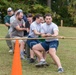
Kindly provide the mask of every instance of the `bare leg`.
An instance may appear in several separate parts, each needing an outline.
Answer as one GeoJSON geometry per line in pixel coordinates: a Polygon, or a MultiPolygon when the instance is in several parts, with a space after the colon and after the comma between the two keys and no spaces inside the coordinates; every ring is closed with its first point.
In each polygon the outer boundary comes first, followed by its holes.
{"type": "Polygon", "coordinates": [[[56,52],[55,48],[50,48],[49,53],[52,58],[57,65],[58,68],[62,68],[61,63],[59,58],[56,54],[56,52]]]}
{"type": "Polygon", "coordinates": [[[34,54],[35,55],[33,50],[30,49],[30,58],[34,58],[34,54]]]}
{"type": "Polygon", "coordinates": [[[33,63],[35,62],[34,55],[35,55],[33,50],[30,49],[30,61],[28,62],[33,63]]]}
{"type": "Polygon", "coordinates": [[[41,51],[44,51],[43,47],[39,44],[33,46],[33,50],[37,56],[40,60],[43,59],[44,59],[42,54],[41,51]]]}
{"type": "Polygon", "coordinates": [[[25,59],[24,54],[24,42],[22,42],[24,41],[20,42],[20,51],[21,59],[25,59]]]}
{"type": "Polygon", "coordinates": [[[24,42],[20,42],[20,50],[24,50],[24,42]]]}
{"type": "Polygon", "coordinates": [[[38,44],[33,46],[33,50],[39,59],[39,63],[38,63],[34,66],[39,67],[41,67],[45,65],[45,66],[49,66],[48,65],[44,58],[45,56],[45,51],[43,47],[42,48],[41,44],[38,44]]]}
{"type": "Polygon", "coordinates": [[[43,51],[43,57],[46,61],[46,53],[47,55],[46,51],[43,51]]]}

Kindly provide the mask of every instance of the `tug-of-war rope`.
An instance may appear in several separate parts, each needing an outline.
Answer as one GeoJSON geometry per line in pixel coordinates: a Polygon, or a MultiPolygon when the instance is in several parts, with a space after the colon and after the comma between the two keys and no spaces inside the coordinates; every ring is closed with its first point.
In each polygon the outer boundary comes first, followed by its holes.
{"type": "Polygon", "coordinates": [[[38,40],[43,39],[55,39],[53,38],[58,39],[76,39],[76,37],[67,37],[61,36],[57,36],[55,37],[47,37],[35,38],[30,38],[26,37],[18,38],[0,38],[0,40],[29,40],[34,39],[32,40],[37,39],[37,40],[40,39],[38,40]]]}

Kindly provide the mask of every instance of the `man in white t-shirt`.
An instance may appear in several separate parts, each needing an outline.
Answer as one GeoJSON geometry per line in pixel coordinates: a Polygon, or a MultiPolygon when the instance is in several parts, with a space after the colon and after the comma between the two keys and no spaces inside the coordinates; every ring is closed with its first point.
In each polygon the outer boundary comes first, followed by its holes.
{"type": "MultiPolygon", "coordinates": [[[[56,54],[57,48],[59,44],[59,43],[58,39],[54,38],[50,38],[52,39],[45,39],[45,41],[39,44],[34,45],[33,48],[32,48],[36,55],[39,57],[40,61],[37,65],[36,63],[36,67],[39,67],[45,65],[46,62],[45,59],[44,59],[42,54],[41,51],[48,51],[51,57],[54,61],[56,64],[58,68],[58,72],[60,73],[63,72],[63,69],[59,58],[56,54]]],[[[46,23],[43,24],[41,30],[41,36],[44,37],[53,37],[58,36],[59,31],[58,26],[54,23],[52,21],[51,13],[50,15],[49,13],[45,15],[45,19],[46,23]]]]}

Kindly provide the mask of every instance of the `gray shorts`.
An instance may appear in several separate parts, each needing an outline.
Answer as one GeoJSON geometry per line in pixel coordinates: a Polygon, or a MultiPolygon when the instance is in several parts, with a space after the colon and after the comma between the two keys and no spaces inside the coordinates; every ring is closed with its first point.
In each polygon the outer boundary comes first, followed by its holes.
{"type": "MultiPolygon", "coordinates": [[[[24,42],[26,42],[26,40],[19,40],[19,43],[24,42]]],[[[12,43],[15,43],[16,41],[17,40],[12,40],[12,43]]],[[[22,38],[20,37],[13,37],[17,39],[22,38]]]]}

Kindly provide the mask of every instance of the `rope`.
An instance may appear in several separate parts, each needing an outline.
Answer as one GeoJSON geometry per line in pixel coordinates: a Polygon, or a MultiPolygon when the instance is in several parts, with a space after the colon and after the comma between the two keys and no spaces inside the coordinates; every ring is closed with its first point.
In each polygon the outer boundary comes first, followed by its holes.
{"type": "Polygon", "coordinates": [[[36,38],[30,38],[26,37],[18,38],[0,38],[0,40],[25,40],[30,39],[28,40],[33,39],[54,39],[52,38],[64,39],[64,37],[62,36],[58,36],[56,37],[48,37],[36,38]]]}
{"type": "Polygon", "coordinates": [[[61,36],[58,36],[54,37],[47,37],[35,38],[30,38],[26,37],[18,38],[0,38],[0,40],[29,40],[34,39],[32,40],[37,39],[76,39],[76,37],[67,37],[61,36]]]}
{"type": "Polygon", "coordinates": [[[30,39],[28,40],[34,39],[32,40],[37,39],[76,39],[76,37],[67,37],[61,36],[58,36],[54,37],[47,37],[35,38],[30,38],[26,37],[18,38],[0,38],[0,40],[25,40],[30,39]]]}

